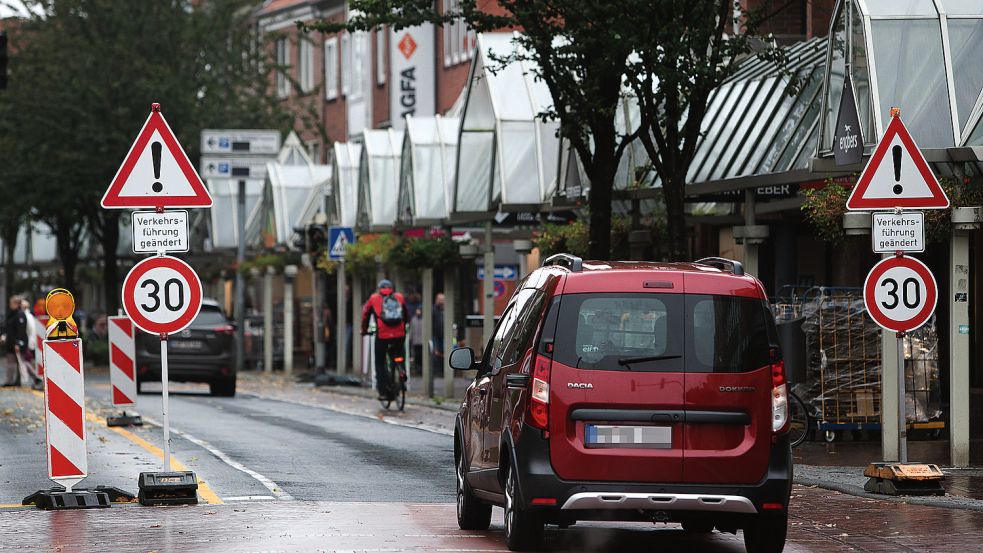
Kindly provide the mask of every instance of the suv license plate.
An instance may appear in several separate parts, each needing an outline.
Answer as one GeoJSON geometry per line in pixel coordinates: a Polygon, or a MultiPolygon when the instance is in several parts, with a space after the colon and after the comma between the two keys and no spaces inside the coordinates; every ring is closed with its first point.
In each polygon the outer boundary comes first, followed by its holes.
{"type": "Polygon", "coordinates": [[[588,424],[585,428],[585,446],[589,448],[639,448],[670,449],[672,445],[672,430],[670,426],[621,426],[588,424]]]}
{"type": "Polygon", "coordinates": [[[169,347],[174,350],[189,351],[195,351],[204,349],[204,341],[200,340],[173,340],[169,342],[169,347]]]}

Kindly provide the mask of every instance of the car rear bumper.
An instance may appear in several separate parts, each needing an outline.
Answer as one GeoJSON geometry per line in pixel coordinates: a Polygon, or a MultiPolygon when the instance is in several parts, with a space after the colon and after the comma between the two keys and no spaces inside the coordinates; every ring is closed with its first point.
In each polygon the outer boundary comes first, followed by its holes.
{"type": "Polygon", "coordinates": [[[560,479],[553,470],[550,462],[548,442],[537,429],[525,425],[512,454],[519,478],[520,501],[527,509],[560,510],[577,519],[637,519],[640,513],[678,513],[673,519],[699,513],[715,513],[740,517],[763,512],[767,503],[771,509],[778,505],[787,510],[791,489],[793,469],[789,444],[786,436],[780,436],[772,446],[767,472],[762,480],[755,484],[709,484],[572,481],[560,479]]]}
{"type": "MultiPolygon", "coordinates": [[[[168,358],[168,370],[169,380],[183,382],[211,382],[218,379],[231,378],[236,375],[234,356],[225,355],[221,356],[211,356],[207,355],[195,356],[181,356],[170,354],[168,358]]],[[[160,358],[138,357],[137,362],[137,373],[139,381],[161,381],[161,367],[160,358]]]]}

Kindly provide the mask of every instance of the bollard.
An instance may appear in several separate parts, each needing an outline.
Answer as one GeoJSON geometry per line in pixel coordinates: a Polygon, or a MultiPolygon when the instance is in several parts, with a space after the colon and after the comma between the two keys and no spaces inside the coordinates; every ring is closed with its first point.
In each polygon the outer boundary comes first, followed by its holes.
{"type": "Polygon", "coordinates": [[[137,392],[137,387],[135,369],[135,343],[134,328],[131,320],[126,316],[121,315],[109,317],[108,337],[109,345],[110,376],[113,405],[121,409],[121,415],[107,417],[107,426],[142,426],[142,418],[138,415],[127,415],[125,409],[134,405],[137,392]]]}
{"type": "Polygon", "coordinates": [[[73,489],[76,485],[88,476],[85,423],[84,378],[82,344],[72,316],[75,308],[73,296],[65,289],[55,289],[48,294],[46,305],[50,318],[43,343],[42,354],[45,360],[44,395],[47,467],[49,479],[63,487],[37,491],[21,501],[23,505],[35,504],[39,509],[50,510],[111,507],[108,494],[101,490],[73,489]]]}

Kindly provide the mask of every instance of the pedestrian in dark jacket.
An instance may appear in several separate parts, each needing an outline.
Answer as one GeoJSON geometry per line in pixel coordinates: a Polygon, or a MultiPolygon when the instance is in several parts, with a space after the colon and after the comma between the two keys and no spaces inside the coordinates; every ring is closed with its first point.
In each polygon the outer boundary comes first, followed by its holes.
{"type": "MultiPolygon", "coordinates": [[[[17,385],[22,362],[22,352],[27,348],[27,323],[26,316],[21,307],[21,298],[17,296],[11,296],[8,303],[9,308],[4,323],[4,333],[5,363],[6,373],[5,386],[17,385]]],[[[27,381],[20,384],[30,386],[34,382],[27,381]]]]}

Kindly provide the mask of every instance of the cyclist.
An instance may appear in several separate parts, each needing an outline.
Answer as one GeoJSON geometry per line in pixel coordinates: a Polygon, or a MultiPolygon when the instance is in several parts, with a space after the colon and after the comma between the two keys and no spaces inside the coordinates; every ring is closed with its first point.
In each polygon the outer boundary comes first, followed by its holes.
{"type": "Polygon", "coordinates": [[[394,357],[404,357],[404,342],[406,334],[405,326],[409,321],[409,314],[403,295],[395,291],[391,281],[384,279],[378,283],[378,291],[372,294],[362,309],[361,330],[362,336],[368,333],[370,315],[374,316],[377,328],[374,351],[375,359],[376,386],[378,390],[380,400],[393,400],[396,391],[390,389],[392,378],[388,371],[386,360],[388,354],[394,357]]]}

